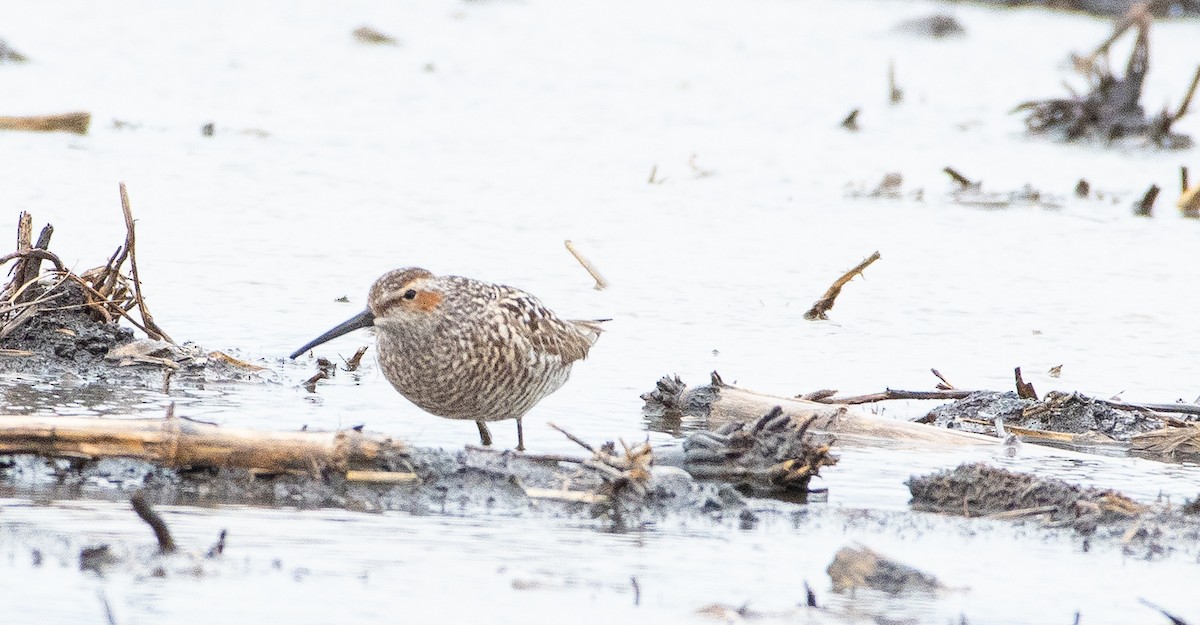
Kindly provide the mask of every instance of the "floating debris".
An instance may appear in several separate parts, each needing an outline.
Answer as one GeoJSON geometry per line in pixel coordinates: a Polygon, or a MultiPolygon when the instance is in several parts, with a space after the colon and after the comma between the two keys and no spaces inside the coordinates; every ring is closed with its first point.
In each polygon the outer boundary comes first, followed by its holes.
{"type": "Polygon", "coordinates": [[[589,274],[595,282],[595,290],[603,290],[609,286],[609,282],[601,275],[595,265],[580,253],[572,241],[566,240],[564,243],[566,248],[589,274]]]}
{"type": "Polygon", "coordinates": [[[10,46],[4,39],[0,39],[0,63],[8,62],[15,63],[23,63],[28,61],[28,58],[10,46]]]}
{"type": "Polygon", "coordinates": [[[973,181],[951,167],[946,167],[942,170],[950,177],[956,185],[949,193],[950,200],[958,205],[987,209],[1005,209],[1017,206],[1028,206],[1054,210],[1062,208],[1062,199],[1042,192],[1027,184],[1020,189],[1008,192],[1000,192],[984,191],[982,181],[973,181]]]}
{"type": "Polygon", "coordinates": [[[836,299],[844,286],[856,276],[862,274],[868,266],[881,258],[880,253],[876,251],[853,268],[842,275],[833,283],[821,298],[817,300],[804,315],[805,320],[828,320],[827,313],[834,305],[836,299]]]}
{"type": "Polygon", "coordinates": [[[965,34],[965,29],[959,20],[951,14],[941,12],[902,21],[894,27],[895,31],[910,35],[938,39],[961,36],[965,34]]]}
{"type": "Polygon", "coordinates": [[[26,116],[0,116],[0,130],[12,130],[38,132],[55,132],[60,131],[83,135],[87,134],[92,116],[87,112],[71,112],[61,114],[26,116]]]}
{"type": "Polygon", "coordinates": [[[946,587],[934,576],[892,559],[861,545],[840,548],[826,570],[831,579],[833,590],[839,593],[860,588],[869,588],[894,595],[916,592],[925,593],[934,593],[946,587]]]}
{"type": "Polygon", "coordinates": [[[352,35],[359,43],[375,45],[385,45],[394,46],[399,44],[396,39],[369,26],[363,26],[352,31],[352,35]]]}
{"type": "Polygon", "coordinates": [[[854,107],[840,123],[840,126],[845,129],[852,132],[856,132],[860,130],[860,128],[857,120],[860,113],[860,109],[854,107]]]}
{"type": "Polygon", "coordinates": [[[1031,515],[1048,515],[1053,520],[1060,521],[1084,533],[1094,532],[1097,523],[1128,519],[1146,511],[1146,507],[1115,491],[1078,486],[1053,478],[1044,478],[1029,474],[1012,472],[980,463],[961,465],[955,469],[938,471],[922,476],[913,476],[906,483],[912,496],[910,503],[913,509],[972,517],[992,516],[1002,514],[1001,518],[1018,518],[1017,511],[1031,515]]]}
{"type": "Polygon", "coordinates": [[[1152,19],[1146,3],[1138,3],[1118,22],[1113,34],[1090,54],[1084,57],[1074,57],[1074,67],[1088,83],[1088,93],[1084,96],[1029,101],[1019,104],[1013,112],[1026,112],[1025,123],[1031,133],[1057,132],[1066,142],[1092,137],[1110,143],[1125,137],[1142,137],[1161,147],[1183,150],[1192,144],[1190,137],[1172,132],[1172,125],[1186,114],[1200,77],[1199,68],[1180,106],[1173,112],[1166,109],[1154,118],[1147,118],[1140,101],[1146,76],[1149,70],[1149,30],[1152,19]],[[1116,76],[1108,65],[1107,54],[1111,45],[1129,28],[1136,28],[1136,37],[1123,77],[1116,76]]]}

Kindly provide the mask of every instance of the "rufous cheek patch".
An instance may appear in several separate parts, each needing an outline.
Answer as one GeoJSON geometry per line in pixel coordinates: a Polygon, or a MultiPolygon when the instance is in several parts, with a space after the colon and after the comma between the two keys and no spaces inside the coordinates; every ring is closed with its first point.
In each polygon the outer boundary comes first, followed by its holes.
{"type": "Polygon", "coordinates": [[[431,312],[438,307],[443,300],[443,295],[434,291],[419,291],[414,301],[415,308],[424,312],[431,312]]]}

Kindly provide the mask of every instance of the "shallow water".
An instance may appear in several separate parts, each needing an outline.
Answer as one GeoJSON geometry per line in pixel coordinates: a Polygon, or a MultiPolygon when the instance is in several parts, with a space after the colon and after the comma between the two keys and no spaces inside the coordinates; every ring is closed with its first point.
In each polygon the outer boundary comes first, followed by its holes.
{"type": "MultiPolygon", "coordinates": [[[[1198,151],[1102,150],[1025,138],[1011,107],[1025,99],[1063,95],[1067,53],[1088,50],[1108,33],[1109,21],[1080,15],[903,2],[509,2],[478,3],[171,3],[4,3],[4,37],[35,62],[0,67],[5,115],[91,110],[89,136],[0,133],[6,173],[0,204],[57,226],[52,246],[77,271],[103,263],[124,237],[115,185],[127,181],[138,226],[139,269],[154,316],[172,336],[257,359],[272,367],[269,384],[111,394],[99,388],[59,396],[47,380],[5,382],[5,407],[74,414],[157,414],[173,400],[187,416],[265,428],[332,428],[362,423],[427,446],[456,447],[474,438],[474,426],[425,416],[397,396],[371,362],[357,375],[341,374],[312,394],[299,387],[312,365],[284,363],[283,355],[362,308],[367,287],[383,271],[410,264],[524,287],[565,317],[613,317],[609,330],[569,383],[526,416],[528,446],[539,451],[574,451],[545,421],[555,421],[586,439],[647,437],[638,396],[666,373],[700,384],[715,368],[730,382],[779,394],[834,387],[846,393],[933,386],[932,366],[961,388],[1009,388],[1015,365],[1038,387],[1161,402],[1200,395],[1192,290],[1199,224],[1180,219],[1173,208],[1179,164],[1196,165],[1198,151]],[[1003,193],[1028,184],[1060,198],[1062,209],[978,210],[948,202],[947,164],[1003,193]],[[893,24],[938,9],[952,11],[968,29],[964,38],[933,42],[891,32],[893,24]],[[828,323],[805,322],[801,315],[837,275],[877,249],[883,257],[842,293],[828,323]],[[904,174],[906,191],[924,189],[924,201],[848,199],[846,184],[872,187],[891,170],[904,174]],[[613,284],[600,292],[561,244],[572,239],[613,284]],[[1133,218],[1129,207],[1152,181],[1164,189],[1153,220],[1133,218]],[[348,33],[364,23],[400,38],[400,47],[360,46],[348,33]],[[893,60],[906,102],[888,106],[885,76],[893,60]],[[1081,176],[1106,198],[1079,200],[1070,193],[1081,176]],[[847,134],[837,123],[858,106],[862,132],[847,134]]],[[[780,522],[739,533],[712,527],[659,528],[622,536],[539,519],[462,519],[234,509],[171,511],[172,527],[206,546],[221,526],[243,537],[215,579],[94,578],[51,566],[4,577],[0,603],[18,595],[17,615],[44,614],[52,595],[78,598],[54,620],[94,616],[96,587],[108,593],[121,622],[198,620],[199,610],[246,608],[267,621],[376,620],[409,608],[455,621],[495,614],[581,619],[652,615],[657,621],[694,620],[692,610],[711,601],[782,611],[801,599],[804,578],[829,602],[824,567],[839,546],[858,539],[971,590],[928,601],[875,602],[926,622],[1068,622],[1077,607],[1094,623],[1148,618],[1139,595],[1197,621],[1174,584],[1194,574],[1194,563],[1141,563],[1030,538],[1011,550],[1012,530],[885,531],[837,521],[847,508],[905,509],[907,475],[959,463],[963,455],[849,449],[825,478],[831,501],[801,533],[780,522]],[[515,592],[516,562],[566,589],[515,592]],[[627,577],[643,579],[644,604],[632,613],[627,577]],[[296,582],[291,566],[313,572],[296,582]]],[[[1139,460],[1030,455],[1005,463],[1150,498],[1196,496],[1200,470],[1139,460]]],[[[4,500],[0,527],[149,540],[121,504],[66,501],[37,507],[17,498],[4,500]]],[[[1154,26],[1146,106],[1177,103],[1196,65],[1196,21],[1175,21],[1154,26]]],[[[361,331],[319,351],[347,355],[372,340],[361,331]]],[[[897,401],[883,413],[910,417],[928,406],[897,401]]],[[[493,427],[499,445],[511,445],[515,431],[506,422],[493,427]]],[[[1200,139],[1200,118],[1192,116],[1176,127],[1200,139]]]]}

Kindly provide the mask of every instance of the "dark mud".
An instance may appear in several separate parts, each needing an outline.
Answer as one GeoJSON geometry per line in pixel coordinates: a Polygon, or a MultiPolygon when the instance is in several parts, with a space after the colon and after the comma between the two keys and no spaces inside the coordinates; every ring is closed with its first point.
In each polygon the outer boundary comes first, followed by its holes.
{"type": "Polygon", "coordinates": [[[1161,429],[1163,421],[1147,411],[1118,409],[1111,404],[1077,393],[1048,392],[1041,400],[1022,399],[1014,392],[979,391],[961,400],[934,408],[921,420],[942,427],[952,428],[996,436],[995,420],[999,418],[1003,424],[1041,431],[1084,435],[1079,442],[1104,443],[1128,443],[1134,435],[1161,429]]]}
{"type": "Polygon", "coordinates": [[[75,387],[97,384],[112,387],[111,392],[121,387],[141,389],[164,388],[169,371],[169,385],[198,386],[208,383],[262,382],[270,377],[262,367],[245,363],[237,363],[193,344],[179,346],[164,342],[137,338],[133,330],[118,324],[99,321],[86,306],[82,287],[68,280],[55,288],[62,293],[43,309],[0,341],[0,349],[17,350],[0,356],[0,375],[49,381],[56,386],[75,387]]]}
{"type": "MultiPolygon", "coordinates": [[[[142,492],[150,502],[193,505],[238,504],[308,508],[333,507],[365,512],[402,511],[413,514],[506,515],[530,514],[603,520],[610,529],[626,529],[669,518],[686,519],[698,516],[719,519],[731,514],[744,524],[756,521],[745,500],[748,495],[769,495],[790,501],[805,501],[810,479],[837,462],[826,444],[811,441],[806,425],[775,410],[752,422],[728,424],[719,431],[693,434],[679,447],[655,450],[643,444],[620,451],[611,441],[580,456],[527,454],[470,447],[454,452],[396,445],[352,461],[334,458],[326,466],[314,456],[303,455],[291,463],[276,464],[275,472],[231,467],[224,453],[193,455],[191,439],[178,438],[156,443],[182,452],[191,466],[168,468],[148,461],[122,458],[79,458],[75,447],[55,447],[55,440],[67,433],[34,434],[26,431],[0,460],[0,493],[40,495],[58,498],[92,497],[123,498],[132,492],[142,492]],[[198,461],[223,466],[195,466],[198,461]]],[[[179,430],[181,438],[189,429],[166,427],[163,432],[179,430]]],[[[220,428],[211,427],[210,437],[218,437],[220,428]]]]}
{"type": "Polygon", "coordinates": [[[910,478],[906,483],[912,495],[911,506],[914,510],[972,517],[988,517],[998,519],[1036,519],[1048,528],[1070,528],[1085,539],[1084,549],[1097,541],[1118,544],[1126,554],[1147,559],[1154,559],[1176,551],[1195,554],[1200,536],[1200,518],[1188,513],[1188,506],[1173,506],[1166,504],[1143,505],[1116,491],[1079,486],[1056,479],[1012,472],[982,464],[966,464],[953,469],[910,478]]]}
{"type": "Polygon", "coordinates": [[[251,470],[223,468],[169,469],[144,461],[124,459],[53,459],[27,455],[0,456],[0,495],[33,497],[122,499],[139,490],[154,504],[191,505],[237,504],[311,509],[332,507],[365,512],[400,511],[412,514],[503,515],[533,514],[559,518],[601,519],[613,529],[633,527],[671,516],[705,516],[718,519],[728,514],[749,514],[744,496],[729,485],[699,482],[678,468],[657,467],[642,488],[630,488],[606,479],[601,472],[581,470],[578,464],[533,459],[518,454],[468,448],[457,452],[419,449],[393,461],[392,471],[411,471],[419,477],[415,483],[387,484],[351,482],[333,471],[317,478],[284,474],[271,475],[251,470]],[[591,502],[567,498],[565,484],[571,492],[598,494],[591,502]],[[563,491],[562,499],[528,492],[563,491]]]}

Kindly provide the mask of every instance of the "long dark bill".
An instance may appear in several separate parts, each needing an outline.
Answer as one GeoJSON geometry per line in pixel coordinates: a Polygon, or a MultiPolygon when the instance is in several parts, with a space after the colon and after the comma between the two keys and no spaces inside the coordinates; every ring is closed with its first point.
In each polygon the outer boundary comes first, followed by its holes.
{"type": "Polygon", "coordinates": [[[288,358],[294,359],[315,347],[357,329],[373,326],[374,321],[374,317],[370,310],[365,310],[326,332],[294,352],[288,358]]]}

